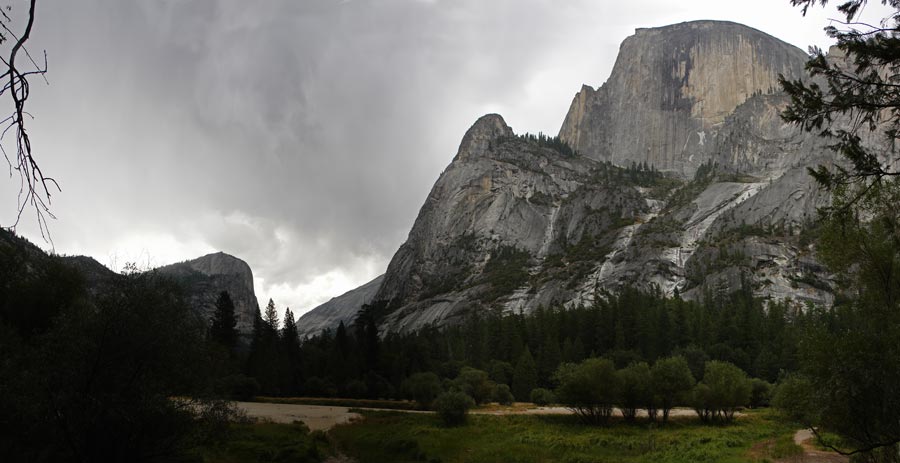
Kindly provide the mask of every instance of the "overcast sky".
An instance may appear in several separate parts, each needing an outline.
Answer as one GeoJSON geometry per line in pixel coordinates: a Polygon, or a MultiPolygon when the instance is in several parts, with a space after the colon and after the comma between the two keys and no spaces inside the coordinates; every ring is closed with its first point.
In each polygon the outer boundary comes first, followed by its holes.
{"type": "MultiPolygon", "coordinates": [[[[51,231],[57,253],[88,255],[117,271],[128,261],[150,268],[222,250],[246,260],[252,268],[261,305],[271,297],[281,310],[288,305],[298,315],[381,274],[408,232],[427,193],[454,155],[464,131],[482,114],[498,111],[516,131],[557,133],[574,94],[584,83],[597,87],[607,79],[622,40],[639,27],[650,27],[697,19],[720,19],[741,22],[801,47],[830,44],[821,29],[838,14],[818,8],[805,18],[785,0],[471,1],[413,0],[40,0],[30,50],[49,54],[49,86],[34,79],[29,104],[34,151],[45,172],[58,179],[63,191],[54,197],[51,231]]],[[[0,185],[0,223],[7,227],[14,220],[18,182],[14,178],[0,185]]],[[[46,249],[31,214],[25,216],[17,231],[46,249]]]]}

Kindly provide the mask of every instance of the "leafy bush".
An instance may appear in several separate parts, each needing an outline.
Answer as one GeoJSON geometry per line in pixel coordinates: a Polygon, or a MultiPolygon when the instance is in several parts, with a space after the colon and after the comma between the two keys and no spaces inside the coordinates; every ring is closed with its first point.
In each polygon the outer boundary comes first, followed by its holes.
{"type": "Polygon", "coordinates": [[[762,379],[755,378],[751,380],[751,392],[749,405],[754,408],[764,407],[769,406],[771,401],[774,387],[772,384],[762,379]]]}
{"type": "Polygon", "coordinates": [[[236,374],[224,377],[220,381],[219,387],[224,395],[235,400],[244,401],[251,401],[259,392],[260,386],[256,379],[242,374],[236,374]]]}
{"type": "Polygon", "coordinates": [[[508,385],[504,384],[496,384],[494,387],[492,396],[494,401],[502,405],[511,405],[514,400],[513,396],[508,385]]]}
{"type": "Polygon", "coordinates": [[[469,410],[475,406],[475,401],[465,393],[457,391],[443,393],[437,397],[433,403],[433,407],[444,424],[448,426],[455,426],[464,424],[469,410]]]}
{"type": "Polygon", "coordinates": [[[744,371],[731,363],[719,361],[711,361],[706,364],[703,382],[696,387],[693,394],[693,406],[702,420],[707,421],[718,419],[729,421],[733,420],[736,409],[749,403],[751,392],[751,383],[744,371]]]}
{"type": "Polygon", "coordinates": [[[368,390],[366,383],[360,380],[356,379],[351,381],[347,383],[345,389],[347,396],[355,398],[366,397],[368,390]]]}
{"type": "Polygon", "coordinates": [[[493,385],[490,381],[486,372],[476,369],[468,367],[464,367],[453,383],[454,387],[468,395],[478,404],[484,403],[491,398],[493,391],[493,385]]]}
{"type": "Polygon", "coordinates": [[[617,372],[617,378],[620,388],[619,405],[625,418],[630,421],[636,418],[638,409],[643,408],[648,409],[648,413],[651,417],[655,415],[655,408],[653,404],[653,395],[651,387],[651,371],[649,365],[643,361],[638,363],[633,363],[627,367],[617,372]]]}
{"type": "Polygon", "coordinates": [[[542,388],[536,388],[531,391],[530,398],[531,402],[539,406],[546,406],[552,403],[556,402],[556,398],[552,391],[542,388]]]}
{"type": "Polygon", "coordinates": [[[416,401],[421,408],[429,408],[437,396],[443,391],[440,379],[435,373],[427,372],[429,373],[420,373],[414,374],[404,381],[402,388],[407,397],[411,398],[416,401]]]}
{"type": "Polygon", "coordinates": [[[578,364],[564,364],[560,366],[555,375],[559,386],[556,392],[559,401],[569,407],[586,422],[592,424],[598,424],[605,423],[612,414],[613,407],[618,398],[619,390],[619,385],[614,364],[609,359],[590,358],[578,364]]]}
{"type": "Polygon", "coordinates": [[[695,381],[687,360],[680,356],[676,356],[658,360],[651,370],[652,389],[656,397],[664,422],[668,420],[670,411],[678,402],[683,401],[694,385],[695,381]]]}

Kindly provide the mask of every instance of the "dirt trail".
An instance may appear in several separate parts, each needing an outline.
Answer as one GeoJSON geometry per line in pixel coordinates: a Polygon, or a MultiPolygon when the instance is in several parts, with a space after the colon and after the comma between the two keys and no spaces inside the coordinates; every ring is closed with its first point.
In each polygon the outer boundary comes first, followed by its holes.
{"type": "Polygon", "coordinates": [[[833,452],[820,450],[815,447],[814,442],[814,436],[811,430],[807,429],[803,429],[796,432],[794,436],[794,442],[798,445],[803,448],[803,454],[785,459],[780,462],[791,463],[848,463],[850,458],[833,452]]]}

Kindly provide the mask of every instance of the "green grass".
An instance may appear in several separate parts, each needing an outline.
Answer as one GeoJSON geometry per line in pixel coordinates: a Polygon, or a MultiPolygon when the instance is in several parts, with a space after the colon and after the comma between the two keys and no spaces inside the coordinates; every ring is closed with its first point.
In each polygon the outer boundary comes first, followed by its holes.
{"type": "Polygon", "coordinates": [[[634,424],[616,423],[606,427],[584,426],[572,416],[470,416],[468,425],[455,428],[442,428],[436,416],[385,412],[363,412],[366,418],[363,422],[333,428],[331,435],[345,453],[365,462],[535,462],[700,462],[748,462],[770,460],[791,454],[794,449],[785,447],[797,426],[779,420],[774,413],[767,411],[752,411],[728,427],[703,425],[693,418],[678,419],[664,427],[653,426],[645,422],[634,424]]]}
{"type": "Polygon", "coordinates": [[[206,445],[198,449],[199,457],[206,463],[292,462],[301,463],[314,463],[322,461],[331,446],[322,432],[311,433],[303,423],[287,424],[261,423],[259,424],[236,424],[231,426],[227,435],[221,437],[220,442],[206,445]]]}

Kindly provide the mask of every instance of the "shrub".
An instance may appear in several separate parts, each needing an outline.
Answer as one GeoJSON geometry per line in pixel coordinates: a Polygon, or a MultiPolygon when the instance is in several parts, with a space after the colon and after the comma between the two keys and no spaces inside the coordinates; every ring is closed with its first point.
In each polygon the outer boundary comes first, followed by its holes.
{"type": "Polygon", "coordinates": [[[754,408],[765,407],[770,405],[771,400],[774,387],[772,384],[764,380],[757,378],[751,379],[751,392],[749,405],[754,408]]]}
{"type": "Polygon", "coordinates": [[[469,409],[475,406],[475,401],[466,394],[458,391],[452,391],[443,393],[437,397],[433,403],[433,407],[444,424],[448,426],[464,425],[469,409]]]}
{"type": "Polygon", "coordinates": [[[508,385],[504,384],[498,384],[494,386],[492,395],[493,401],[494,401],[502,405],[512,405],[514,398],[512,394],[508,385]]]}
{"type": "Polygon", "coordinates": [[[648,413],[652,418],[655,414],[655,409],[653,403],[653,396],[651,386],[651,371],[649,365],[643,361],[638,363],[633,363],[627,367],[617,372],[617,379],[620,387],[619,404],[623,415],[627,420],[631,421],[635,419],[639,408],[648,408],[648,413]]]}
{"type": "Polygon", "coordinates": [[[366,383],[360,380],[356,379],[351,381],[346,385],[345,390],[348,397],[355,398],[361,398],[366,397],[368,390],[366,383]]]}
{"type": "Polygon", "coordinates": [[[402,388],[407,396],[416,401],[420,408],[429,408],[437,396],[443,391],[440,379],[435,373],[428,372],[426,373],[418,373],[414,374],[404,381],[402,388]]]}
{"type": "Polygon", "coordinates": [[[731,363],[719,361],[711,361],[706,364],[703,381],[694,391],[693,404],[695,409],[702,420],[707,421],[714,419],[719,419],[731,422],[737,409],[750,402],[751,384],[745,372],[731,363]]]}
{"type": "Polygon", "coordinates": [[[570,408],[586,422],[593,424],[605,423],[612,414],[613,406],[617,400],[619,392],[619,386],[614,365],[609,359],[590,358],[578,364],[562,364],[554,375],[559,385],[556,394],[560,402],[570,408]]]}
{"type": "Polygon", "coordinates": [[[533,389],[530,395],[530,400],[536,405],[541,406],[545,406],[550,404],[556,402],[556,398],[551,390],[541,388],[533,389]]]}
{"type": "Polygon", "coordinates": [[[468,367],[464,367],[456,378],[453,383],[454,387],[468,395],[478,404],[485,403],[491,396],[494,388],[488,377],[488,374],[484,371],[468,367]]]}
{"type": "Polygon", "coordinates": [[[687,360],[680,356],[676,356],[658,360],[651,370],[652,389],[658,401],[658,405],[662,413],[662,418],[665,423],[668,419],[670,411],[679,401],[683,401],[694,385],[695,381],[687,360]]]}
{"type": "Polygon", "coordinates": [[[244,401],[250,401],[259,393],[260,386],[256,379],[242,374],[236,374],[224,377],[220,381],[221,388],[226,396],[235,400],[244,401]]]}

